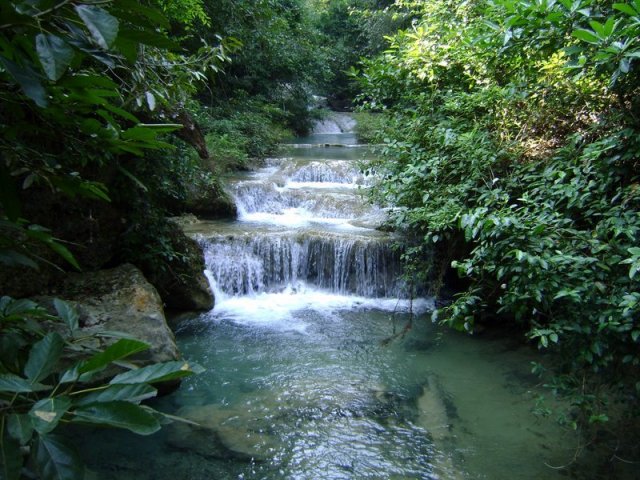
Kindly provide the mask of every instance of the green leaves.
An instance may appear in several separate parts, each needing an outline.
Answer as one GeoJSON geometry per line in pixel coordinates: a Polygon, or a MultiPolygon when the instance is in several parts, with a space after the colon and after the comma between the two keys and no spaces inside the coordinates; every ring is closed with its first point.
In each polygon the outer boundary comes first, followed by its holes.
{"type": "Polygon", "coordinates": [[[70,408],[72,403],[70,397],[59,396],[57,397],[45,398],[35,403],[29,412],[29,416],[31,417],[33,426],[36,431],[41,434],[47,434],[54,430],[64,415],[70,408]]]}
{"type": "Polygon", "coordinates": [[[173,361],[160,364],[151,365],[119,374],[112,379],[109,383],[113,385],[119,384],[156,383],[179,379],[202,371],[200,366],[196,364],[191,365],[183,361],[173,361]]]}
{"type": "Polygon", "coordinates": [[[100,403],[118,401],[125,401],[137,404],[144,400],[157,396],[157,390],[149,385],[143,384],[134,384],[126,385],[112,385],[101,391],[92,392],[75,401],[75,404],[79,406],[100,403]]]}
{"type": "Polygon", "coordinates": [[[81,406],[74,410],[74,416],[73,421],[76,422],[96,424],[126,429],[141,435],[149,435],[156,432],[160,429],[160,424],[156,417],[144,408],[140,406],[124,401],[111,401],[113,402],[98,403],[86,406],[81,406]]]}
{"type": "Polygon", "coordinates": [[[36,37],[36,50],[44,71],[49,79],[55,81],[61,78],[72,61],[74,57],[74,51],[63,39],[55,35],[49,34],[38,34],[36,37]]]}
{"type": "Polygon", "coordinates": [[[589,30],[583,29],[578,29],[574,31],[573,30],[572,35],[576,38],[583,41],[594,44],[598,44],[600,42],[600,38],[593,32],[589,30]]]}
{"type": "Polygon", "coordinates": [[[79,328],[79,315],[76,309],[70,304],[62,300],[55,298],[53,302],[55,308],[59,318],[63,320],[66,324],[71,334],[79,328]]]}
{"type": "Polygon", "coordinates": [[[91,5],[76,5],[75,10],[88,29],[94,41],[103,49],[108,50],[112,45],[117,37],[119,24],[118,20],[113,16],[103,9],[99,7],[91,5]]]}
{"type": "Polygon", "coordinates": [[[80,374],[99,370],[112,363],[149,348],[148,344],[144,342],[132,339],[120,339],[108,347],[103,351],[95,355],[87,361],[82,362],[78,370],[80,374]]]}
{"type": "Polygon", "coordinates": [[[47,92],[41,82],[38,74],[29,66],[21,66],[6,58],[0,55],[0,65],[5,69],[27,97],[35,102],[39,107],[44,108],[49,104],[47,92]]]}
{"type": "Polygon", "coordinates": [[[48,334],[41,340],[33,345],[29,354],[29,357],[24,369],[25,376],[33,383],[35,383],[45,378],[56,370],[58,361],[61,357],[64,345],[64,339],[57,333],[53,332],[48,334]]]}
{"type": "Polygon", "coordinates": [[[42,480],[78,480],[84,478],[84,466],[77,454],[67,443],[64,438],[56,435],[41,435],[35,445],[35,455],[36,465],[39,474],[42,480]]]}
{"type": "Polygon", "coordinates": [[[13,374],[0,374],[0,392],[25,393],[46,389],[46,387],[38,383],[35,383],[13,374]]]}

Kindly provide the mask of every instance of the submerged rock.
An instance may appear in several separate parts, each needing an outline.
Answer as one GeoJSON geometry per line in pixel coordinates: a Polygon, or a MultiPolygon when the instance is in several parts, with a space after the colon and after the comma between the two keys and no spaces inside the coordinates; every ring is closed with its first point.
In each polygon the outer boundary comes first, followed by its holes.
{"type": "Polygon", "coordinates": [[[254,414],[250,410],[239,408],[232,409],[214,405],[205,405],[194,407],[184,407],[178,412],[179,416],[197,424],[175,422],[169,426],[168,443],[175,448],[188,450],[207,457],[222,458],[234,457],[249,460],[266,460],[271,456],[275,446],[275,438],[264,431],[263,418],[254,414]]]}
{"type": "MultiPolygon", "coordinates": [[[[123,332],[149,344],[151,348],[136,357],[144,363],[152,363],[176,360],[180,358],[174,335],[167,324],[161,300],[156,290],[136,267],[127,263],[115,268],[94,272],[70,274],[56,291],[51,293],[56,297],[68,301],[77,307],[80,317],[80,326],[89,333],[103,330],[123,332]]],[[[39,299],[42,303],[46,303],[47,297],[39,299]]]]}

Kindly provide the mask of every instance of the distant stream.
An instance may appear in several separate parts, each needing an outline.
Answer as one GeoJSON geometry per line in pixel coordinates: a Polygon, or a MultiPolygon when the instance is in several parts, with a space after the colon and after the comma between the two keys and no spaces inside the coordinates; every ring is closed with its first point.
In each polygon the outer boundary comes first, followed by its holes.
{"type": "Polygon", "coordinates": [[[409,299],[408,287],[401,280],[394,235],[376,230],[386,212],[368,204],[364,194],[371,180],[361,174],[360,165],[373,155],[371,148],[357,144],[350,116],[339,114],[321,124],[314,135],[293,140],[278,158],[269,159],[261,169],[237,174],[228,185],[239,206],[239,220],[231,222],[194,222],[185,228],[205,247],[207,272],[217,298],[212,312],[183,317],[176,335],[184,356],[203,365],[208,371],[186,380],[177,392],[156,402],[157,408],[196,421],[200,426],[175,423],[147,439],[121,432],[100,432],[83,443],[94,478],[138,480],[225,479],[442,479],[531,480],[568,478],[548,466],[566,464],[573,456],[578,439],[549,420],[540,420],[530,413],[536,397],[545,393],[529,371],[535,353],[503,339],[470,337],[439,328],[431,323],[432,298],[409,299]]]}

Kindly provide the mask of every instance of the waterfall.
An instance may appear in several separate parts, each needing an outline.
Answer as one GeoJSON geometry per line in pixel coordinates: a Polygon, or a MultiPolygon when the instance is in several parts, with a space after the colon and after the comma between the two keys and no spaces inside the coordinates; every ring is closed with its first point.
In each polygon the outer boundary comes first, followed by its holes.
{"type": "Polygon", "coordinates": [[[199,228],[197,237],[204,247],[208,273],[218,296],[217,300],[283,292],[295,293],[312,289],[338,295],[374,299],[407,298],[407,290],[402,277],[400,254],[394,246],[397,240],[393,235],[375,229],[385,218],[385,213],[366,199],[369,181],[360,168],[373,156],[370,148],[356,143],[351,129],[354,122],[347,114],[338,114],[318,124],[318,129],[307,138],[300,138],[288,145],[282,157],[267,159],[262,167],[254,171],[241,173],[229,182],[228,188],[238,207],[239,217],[235,222],[214,222],[204,231],[199,228]],[[327,121],[335,125],[329,129],[327,121]]]}

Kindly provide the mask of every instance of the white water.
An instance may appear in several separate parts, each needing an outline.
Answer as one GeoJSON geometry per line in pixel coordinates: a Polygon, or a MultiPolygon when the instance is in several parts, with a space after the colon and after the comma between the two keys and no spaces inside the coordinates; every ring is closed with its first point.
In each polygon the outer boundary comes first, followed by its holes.
{"type": "MultiPolygon", "coordinates": [[[[285,158],[273,159],[258,171],[238,176],[231,185],[243,215],[235,222],[198,222],[187,227],[206,247],[207,272],[217,298],[214,310],[183,320],[176,334],[184,357],[202,364],[207,372],[187,379],[176,393],[161,400],[162,409],[191,419],[202,426],[171,425],[157,435],[132,441],[129,434],[96,434],[96,440],[79,441],[85,449],[93,449],[91,467],[100,472],[99,480],[174,480],[178,479],[239,480],[437,479],[448,480],[560,480],[565,477],[544,464],[566,464],[575,451],[575,437],[534,419],[529,412],[540,389],[528,374],[531,352],[501,340],[480,340],[439,329],[429,321],[430,300],[397,300],[403,289],[396,254],[389,247],[394,237],[373,228],[384,213],[367,204],[353,185],[367,182],[358,177],[357,161],[368,154],[366,148],[292,147],[285,158]]],[[[349,133],[333,134],[332,143],[342,134],[345,142],[353,142],[349,133]]],[[[298,140],[307,145],[316,143],[317,138],[298,140]]]]}
{"type": "MultiPolygon", "coordinates": [[[[289,145],[286,156],[268,159],[263,167],[251,172],[240,174],[230,182],[229,188],[238,208],[238,220],[232,224],[224,223],[193,224],[188,227],[204,245],[207,266],[212,285],[216,293],[216,314],[224,314],[236,319],[260,317],[258,323],[287,322],[291,313],[303,309],[329,310],[361,308],[377,308],[382,310],[407,309],[410,302],[398,302],[397,298],[410,296],[401,278],[399,255],[391,246],[395,240],[392,235],[380,232],[375,227],[384,220],[384,212],[367,202],[366,195],[368,180],[361,172],[360,164],[372,154],[365,145],[346,149],[334,145],[352,145],[356,139],[350,131],[354,123],[347,115],[337,115],[331,119],[319,124],[319,131],[303,140],[307,146],[329,134],[333,147],[322,146],[299,148],[296,143],[289,145]]],[[[412,308],[425,310],[430,303],[425,300],[411,304],[412,308]]],[[[303,331],[305,326],[291,324],[291,328],[303,331]]]]}

